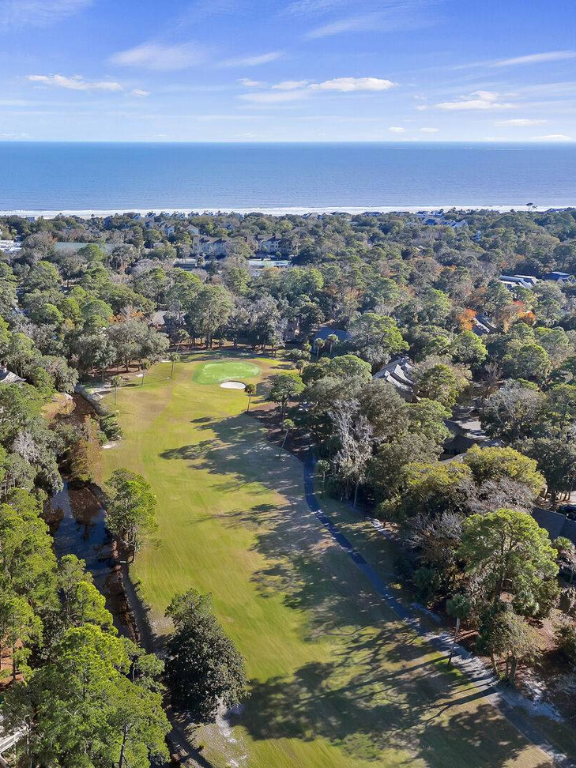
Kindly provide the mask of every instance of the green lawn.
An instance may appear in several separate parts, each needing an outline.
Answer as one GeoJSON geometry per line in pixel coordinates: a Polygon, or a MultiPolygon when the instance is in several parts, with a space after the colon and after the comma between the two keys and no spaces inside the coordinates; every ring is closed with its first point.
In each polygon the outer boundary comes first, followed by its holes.
{"type": "MultiPolygon", "coordinates": [[[[373,594],[369,584],[307,508],[303,499],[302,468],[298,461],[268,444],[259,424],[244,412],[248,400],[245,392],[219,388],[221,378],[247,378],[247,374],[229,373],[231,367],[251,365],[259,371],[258,394],[264,394],[266,377],[275,370],[286,369],[286,363],[258,357],[198,352],[175,366],[174,379],[169,379],[170,363],[157,365],[147,374],[144,387],[123,387],[118,393],[118,406],[125,437],[117,447],[104,451],[104,476],[123,466],[142,473],[151,482],[158,497],[159,540],[142,551],[133,569],[157,632],[169,629],[162,613],[173,595],[192,586],[212,593],[219,620],[246,658],[252,693],[231,731],[217,726],[200,728],[195,737],[205,745],[204,756],[214,767],[237,766],[244,768],[366,768],[370,766],[514,766],[542,768],[550,763],[495,711],[482,694],[453,672],[373,594]],[[201,383],[206,375],[213,376],[213,385],[201,383]]],[[[357,547],[367,542],[366,557],[384,572],[389,565],[386,555],[379,559],[371,526],[349,520],[357,547]]]]}
{"type": "Polygon", "coordinates": [[[194,375],[194,380],[199,384],[203,384],[208,385],[221,383],[230,380],[238,380],[254,378],[260,374],[260,367],[251,362],[229,360],[224,362],[207,362],[201,365],[197,366],[194,375]]]}

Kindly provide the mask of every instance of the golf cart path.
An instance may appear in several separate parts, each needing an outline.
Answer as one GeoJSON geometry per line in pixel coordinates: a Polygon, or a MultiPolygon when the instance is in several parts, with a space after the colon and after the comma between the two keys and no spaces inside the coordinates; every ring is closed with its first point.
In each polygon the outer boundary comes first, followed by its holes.
{"type": "MultiPolygon", "coordinates": [[[[542,706],[530,701],[514,690],[504,688],[490,670],[476,657],[457,644],[452,661],[484,695],[519,732],[533,744],[541,749],[555,764],[564,768],[576,768],[576,762],[560,751],[533,725],[517,710],[523,709],[529,711],[534,715],[543,715],[542,706]]],[[[314,489],[314,474],[315,458],[309,453],[303,465],[305,498],[310,510],[328,531],[334,540],[346,553],[371,584],[374,590],[394,613],[437,651],[448,654],[452,646],[452,634],[447,632],[435,633],[426,629],[416,614],[400,602],[381,578],[322,509],[314,489]]]]}

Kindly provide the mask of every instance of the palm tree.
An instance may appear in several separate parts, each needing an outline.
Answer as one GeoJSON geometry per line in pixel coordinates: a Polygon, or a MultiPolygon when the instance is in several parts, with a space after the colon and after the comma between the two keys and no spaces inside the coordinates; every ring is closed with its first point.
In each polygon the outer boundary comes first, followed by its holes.
{"type": "Polygon", "coordinates": [[[322,349],[324,348],[325,344],[325,340],[321,338],[316,338],[314,342],[314,346],[316,351],[316,356],[318,360],[319,356],[319,355],[322,349]]]}
{"type": "Polygon", "coordinates": [[[471,610],[470,600],[464,594],[456,594],[446,602],[446,609],[448,614],[456,618],[456,624],[449,656],[448,663],[450,666],[457,642],[460,628],[461,620],[467,618],[471,610]]]}
{"type": "Polygon", "coordinates": [[[283,450],[289,433],[295,426],[295,424],[293,420],[287,418],[283,420],[284,436],[279,453],[278,458],[282,458],[283,454],[283,450]]]}
{"type": "Polygon", "coordinates": [[[252,397],[256,394],[256,387],[254,384],[250,383],[248,384],[247,384],[245,388],[245,392],[248,396],[248,405],[246,411],[247,412],[249,412],[252,397]]]}
{"type": "Polygon", "coordinates": [[[150,369],[151,362],[147,359],[142,359],[140,363],[140,366],[142,371],[142,375],[141,386],[145,385],[144,384],[145,372],[149,367],[150,369]]]}
{"type": "Polygon", "coordinates": [[[111,380],[111,383],[114,388],[115,400],[115,406],[117,403],[117,390],[118,388],[121,384],[121,377],[118,375],[114,375],[111,380]]]}
{"type": "Polygon", "coordinates": [[[337,344],[339,340],[337,335],[335,334],[332,334],[328,335],[327,340],[329,343],[329,351],[331,359],[333,357],[334,349],[335,345],[337,344]]]}
{"type": "Polygon", "coordinates": [[[180,355],[177,353],[173,352],[168,355],[168,358],[171,363],[171,370],[170,379],[172,379],[173,378],[175,362],[176,363],[180,361],[180,355]]]}

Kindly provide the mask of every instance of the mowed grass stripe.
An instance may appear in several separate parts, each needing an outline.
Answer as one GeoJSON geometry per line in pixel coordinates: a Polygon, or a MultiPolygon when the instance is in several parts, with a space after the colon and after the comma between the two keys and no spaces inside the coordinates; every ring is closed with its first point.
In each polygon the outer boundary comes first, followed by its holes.
{"type": "MultiPolygon", "coordinates": [[[[127,387],[118,392],[118,406],[125,437],[117,447],[104,452],[105,476],[122,465],[143,473],[152,484],[158,499],[159,540],[140,553],[134,571],[158,632],[168,629],[162,614],[174,593],[193,587],[212,593],[218,618],[246,658],[253,692],[233,730],[234,742],[215,727],[200,728],[199,738],[206,746],[204,754],[216,768],[223,768],[233,760],[247,768],[399,766],[547,765],[543,753],[529,745],[459,674],[447,672],[436,655],[396,618],[372,592],[368,583],[305,506],[301,464],[289,454],[278,460],[278,449],[267,443],[263,429],[245,413],[246,393],[197,383],[196,368],[207,362],[231,361],[228,355],[199,353],[176,365],[174,379],[169,380],[170,364],[160,364],[148,373],[143,387],[127,387]]],[[[260,367],[262,380],[286,364],[257,357],[248,361],[260,367]]],[[[355,543],[362,552],[362,536],[368,540],[373,530],[365,523],[355,526],[355,543]]]]}

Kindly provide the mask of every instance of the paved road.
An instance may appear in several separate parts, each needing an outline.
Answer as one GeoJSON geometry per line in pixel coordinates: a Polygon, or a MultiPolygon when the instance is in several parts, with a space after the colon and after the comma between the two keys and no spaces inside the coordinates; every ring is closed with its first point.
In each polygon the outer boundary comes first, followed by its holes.
{"type": "MultiPolygon", "coordinates": [[[[486,697],[527,739],[546,753],[555,764],[564,768],[576,768],[576,763],[561,752],[547,739],[517,709],[534,708],[534,714],[540,714],[536,709],[537,705],[533,704],[516,692],[501,685],[492,673],[484,666],[480,660],[457,644],[453,661],[467,676],[474,685],[485,693],[486,697]]],[[[433,633],[425,628],[416,614],[399,601],[381,578],[322,509],[314,490],[314,458],[310,454],[304,463],[304,484],[306,501],[310,510],[325,527],[333,538],[370,582],[373,588],[400,619],[410,625],[412,629],[431,644],[435,650],[448,654],[452,645],[452,636],[449,632],[433,633]]]]}

